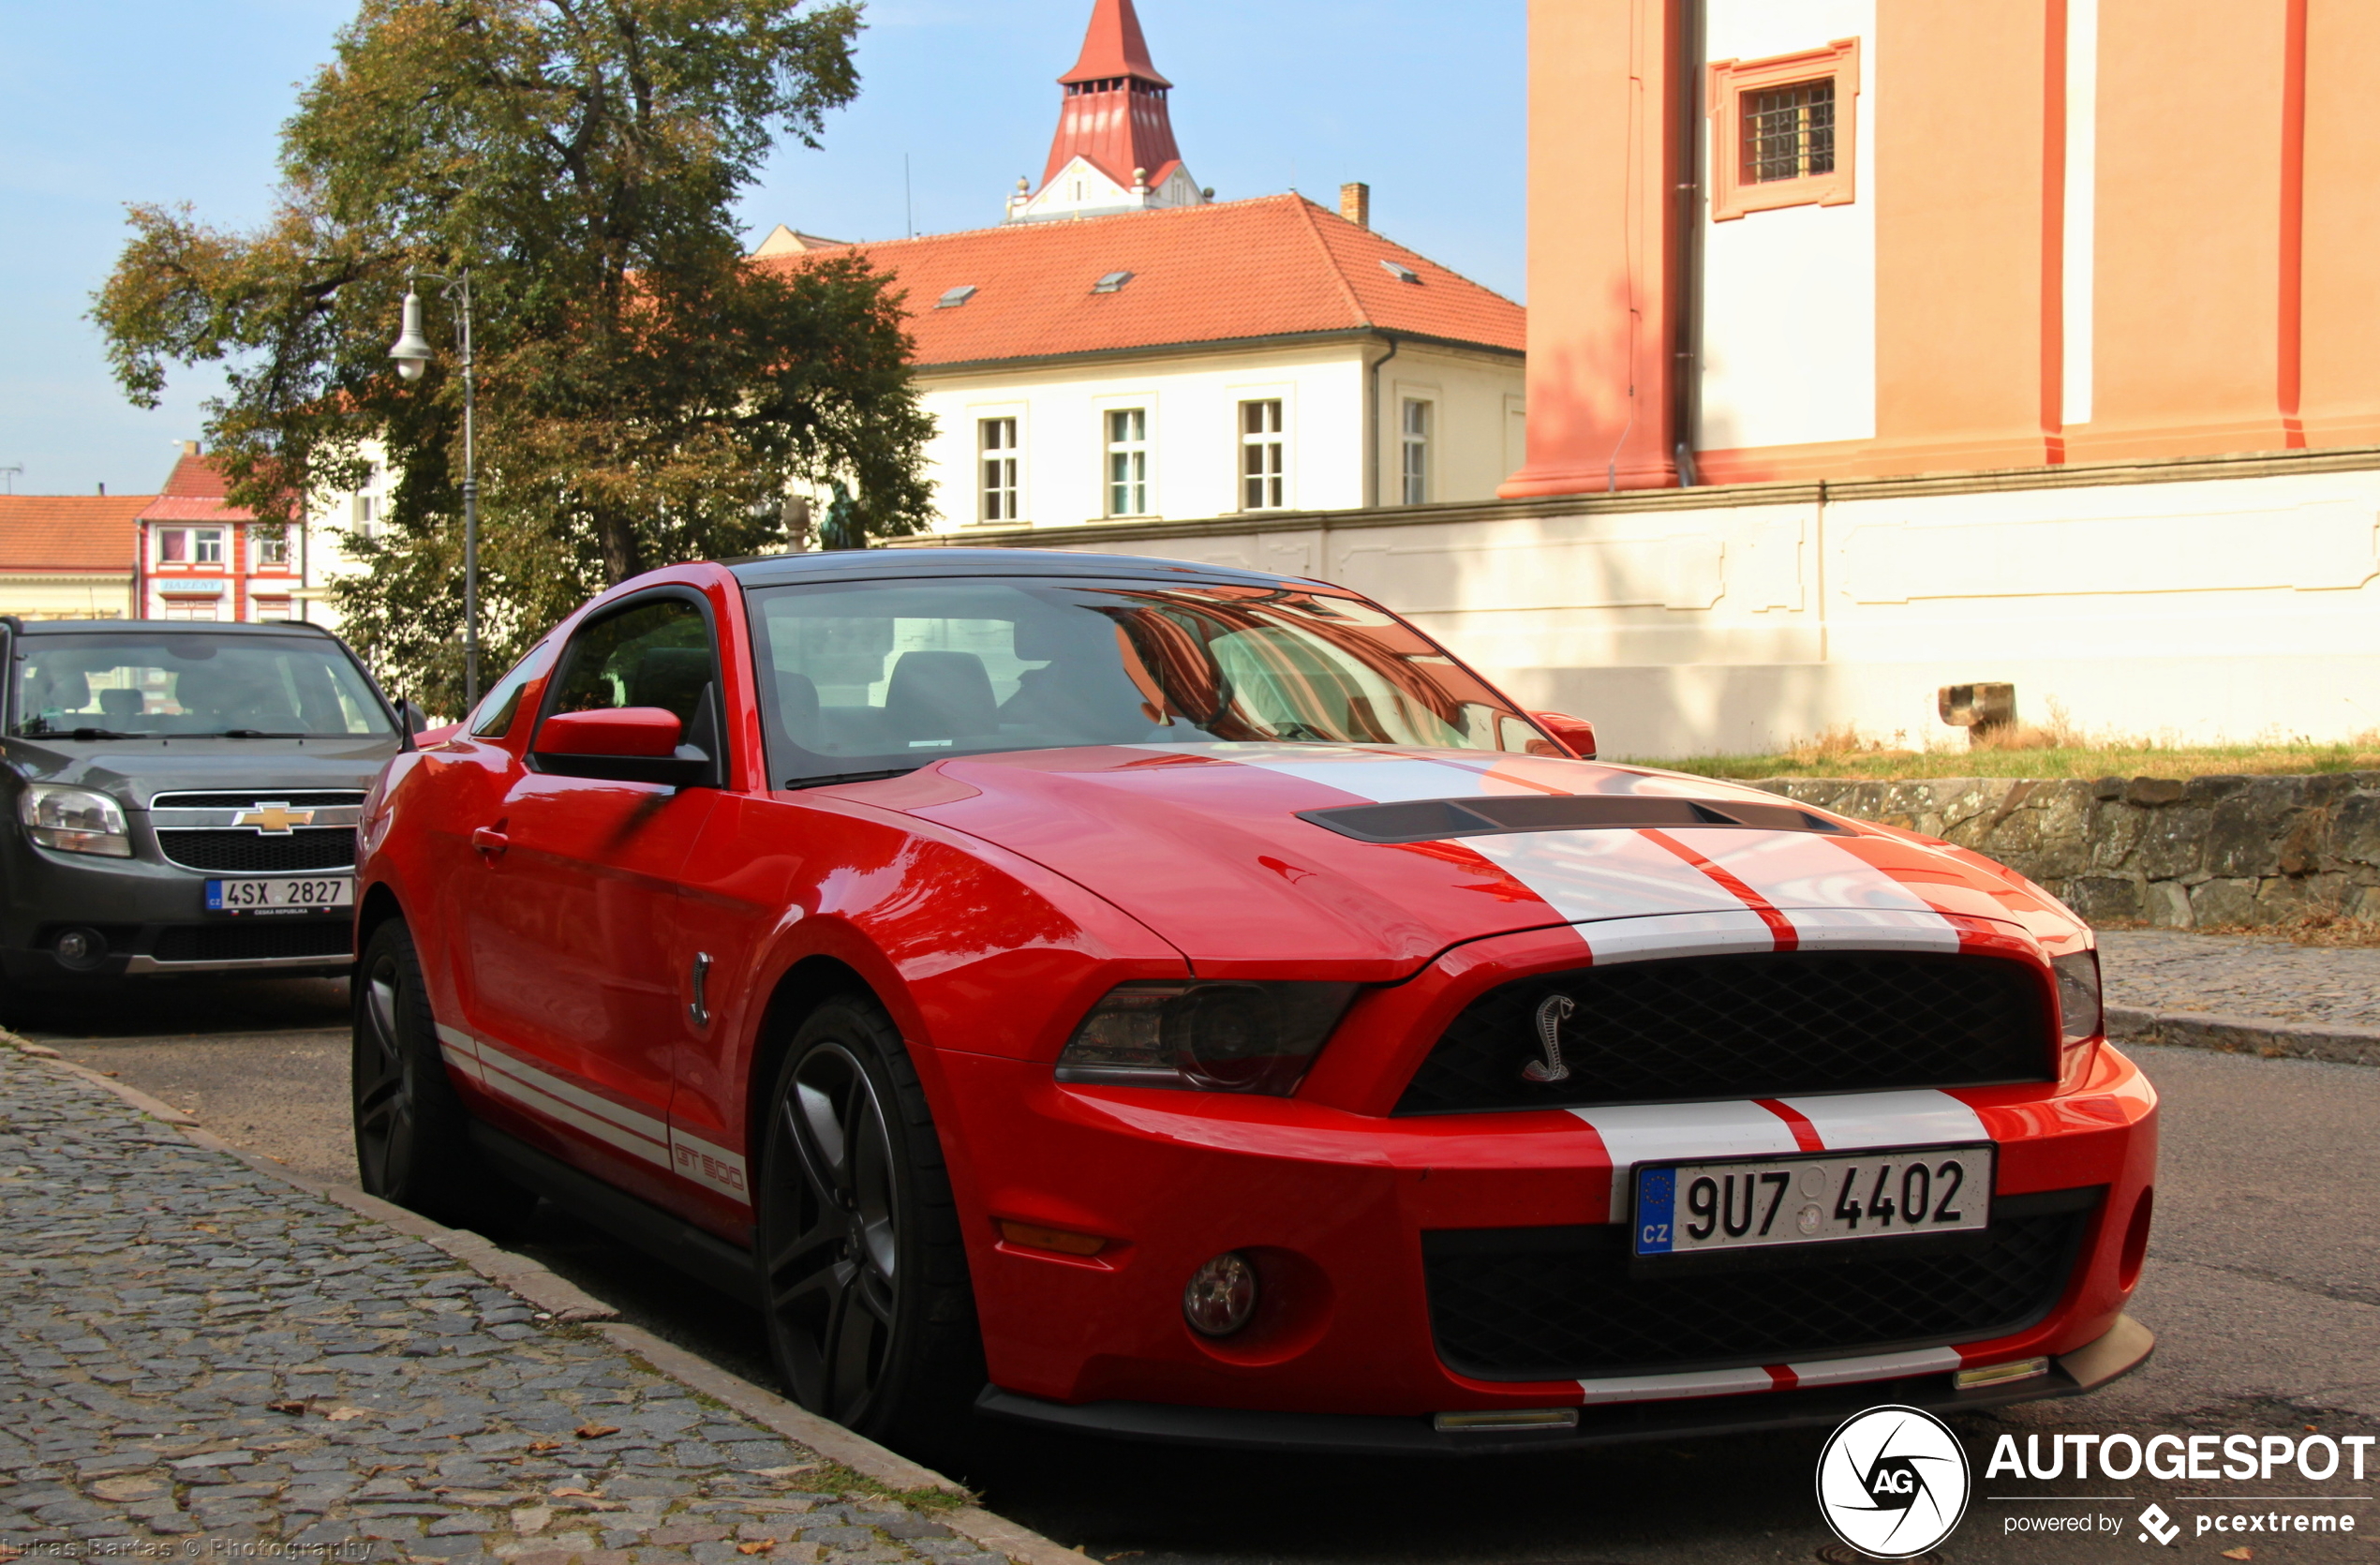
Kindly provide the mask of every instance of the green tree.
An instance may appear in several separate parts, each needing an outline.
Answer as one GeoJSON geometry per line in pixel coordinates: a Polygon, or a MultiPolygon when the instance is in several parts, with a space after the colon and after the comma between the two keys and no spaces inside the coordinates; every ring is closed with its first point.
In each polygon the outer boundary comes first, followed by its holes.
{"type": "MultiPolygon", "coordinates": [[[[385,356],[410,276],[470,271],[476,307],[484,678],[595,590],[662,564],[753,552],[782,543],[781,500],[791,487],[845,495],[843,545],[917,530],[928,514],[921,449],[931,426],[915,401],[901,310],[885,277],[853,256],[759,264],[745,259],[731,208],[782,136],[814,147],[824,112],[853,98],[859,6],[802,0],[366,0],[282,131],[282,194],[274,217],[252,232],[221,232],[183,208],[133,207],[130,239],[95,306],[119,381],[136,404],[154,406],[171,366],[216,363],[228,380],[208,409],[208,434],[240,501],[281,521],[363,479],[365,440],[379,439],[400,479],[382,536],[349,542],[370,574],[336,589],[348,633],[385,675],[437,711],[461,709],[461,384],[450,353],[414,385],[399,381],[385,356]]],[[[453,313],[423,282],[430,336],[443,346],[453,313]]]]}

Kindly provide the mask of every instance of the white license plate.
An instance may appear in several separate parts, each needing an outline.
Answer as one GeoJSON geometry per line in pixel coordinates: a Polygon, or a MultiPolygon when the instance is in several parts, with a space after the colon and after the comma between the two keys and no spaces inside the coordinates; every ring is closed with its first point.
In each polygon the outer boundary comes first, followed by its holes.
{"type": "Polygon", "coordinates": [[[1970,1231],[1988,1227],[1995,1149],[1987,1143],[1763,1159],[1737,1159],[1639,1168],[1636,1173],[1633,1247],[1639,1257],[1970,1231]]]}
{"type": "Polygon", "coordinates": [[[253,913],[284,913],[347,910],[352,906],[352,876],[316,876],[312,877],[263,877],[229,880],[216,879],[206,881],[206,907],[209,912],[231,914],[253,913]]]}

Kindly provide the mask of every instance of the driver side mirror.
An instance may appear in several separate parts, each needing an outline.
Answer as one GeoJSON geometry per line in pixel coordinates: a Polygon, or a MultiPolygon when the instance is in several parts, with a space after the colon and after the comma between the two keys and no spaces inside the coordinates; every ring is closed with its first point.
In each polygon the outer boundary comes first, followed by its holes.
{"type": "Polygon", "coordinates": [[[1597,739],[1593,724],[1588,721],[1561,713],[1541,711],[1528,713],[1531,720],[1557,742],[1566,747],[1569,753],[1582,760],[1594,760],[1597,755],[1597,739]]]}
{"type": "Polygon", "coordinates": [[[660,708],[622,708],[555,714],[545,720],[539,731],[530,756],[538,770],[550,774],[591,779],[689,786],[710,780],[712,758],[701,748],[682,742],[682,725],[676,714],[660,708]]]}

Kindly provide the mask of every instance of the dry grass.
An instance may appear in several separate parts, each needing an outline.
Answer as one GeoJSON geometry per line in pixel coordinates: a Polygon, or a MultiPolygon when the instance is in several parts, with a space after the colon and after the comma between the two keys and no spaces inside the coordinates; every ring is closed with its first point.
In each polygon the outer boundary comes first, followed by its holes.
{"type": "Polygon", "coordinates": [[[1904,734],[1888,740],[1866,736],[1848,726],[1833,729],[1773,753],[1645,760],[1642,764],[1719,778],[1820,777],[1884,781],[1966,777],[2051,779],[2149,776],[2174,779],[2223,774],[2278,775],[2380,769],[2380,732],[2362,734],[2346,742],[2327,745],[2278,738],[2240,745],[2187,746],[2135,737],[2090,733],[2074,724],[2053,702],[2048,721],[1973,735],[1969,740],[1919,750],[1906,747],[1904,734]]]}

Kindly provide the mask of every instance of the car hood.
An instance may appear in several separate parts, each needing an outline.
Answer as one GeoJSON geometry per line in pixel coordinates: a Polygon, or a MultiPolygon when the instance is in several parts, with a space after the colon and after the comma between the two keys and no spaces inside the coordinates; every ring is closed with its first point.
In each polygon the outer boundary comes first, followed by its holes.
{"type": "Polygon", "coordinates": [[[1086,886],[1167,937],[1204,973],[1255,976],[1300,972],[1376,982],[1402,977],[1458,943],[1525,930],[1576,925],[1599,961],[1688,951],[1843,946],[1957,950],[1964,920],[1989,919],[2051,941],[2075,937],[2081,926],[2045,892],[1968,853],[1790,803],[1769,793],[1705,778],[1597,763],[1468,751],[1357,746],[1244,745],[1104,747],[950,759],[902,778],[818,791],[901,812],[986,839],[1086,886]]]}
{"type": "Polygon", "coordinates": [[[237,739],[189,736],[160,738],[86,741],[10,739],[7,756],[27,780],[96,788],[142,809],[160,793],[227,790],[364,790],[400,746],[395,737],[331,737],[304,739],[237,739]]]}

